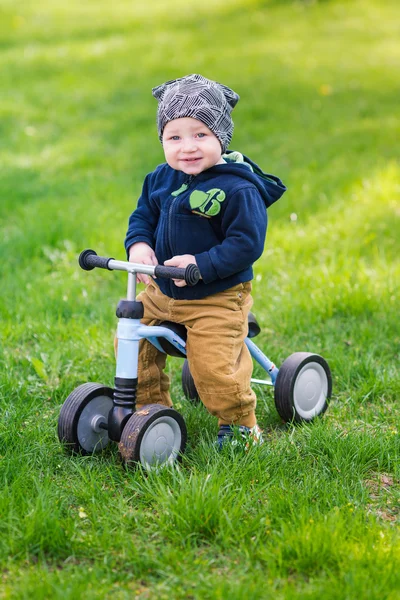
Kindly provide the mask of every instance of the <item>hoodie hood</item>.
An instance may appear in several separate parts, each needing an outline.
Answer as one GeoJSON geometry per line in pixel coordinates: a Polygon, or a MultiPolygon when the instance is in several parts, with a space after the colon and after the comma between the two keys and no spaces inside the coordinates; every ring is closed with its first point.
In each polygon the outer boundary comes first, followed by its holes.
{"type": "Polygon", "coordinates": [[[227,151],[222,157],[226,164],[213,166],[209,171],[213,171],[222,168],[224,172],[239,176],[253,183],[259,191],[267,208],[279,199],[287,189],[281,180],[277,177],[271,174],[264,173],[260,167],[256,163],[246,156],[236,151],[227,151]]]}

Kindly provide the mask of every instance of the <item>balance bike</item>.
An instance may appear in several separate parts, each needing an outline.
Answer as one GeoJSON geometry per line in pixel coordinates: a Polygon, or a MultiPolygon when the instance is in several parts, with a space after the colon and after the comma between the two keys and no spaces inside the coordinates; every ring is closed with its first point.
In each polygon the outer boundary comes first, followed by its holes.
{"type": "MultiPolygon", "coordinates": [[[[92,250],[84,250],[79,256],[79,264],[82,269],[89,271],[96,268],[128,272],[127,298],[120,301],[117,307],[118,326],[117,330],[118,348],[114,388],[95,383],[84,383],[71,392],[63,404],[58,421],[58,438],[71,453],[90,454],[102,451],[112,441],[118,443],[120,455],[125,464],[140,463],[146,470],[174,463],[184,454],[187,438],[187,430],[183,417],[176,410],[157,404],[147,405],[136,411],[137,376],[139,345],[140,339],[147,339],[160,351],[173,356],[186,357],[186,329],[183,325],[166,321],[156,326],[142,325],[143,303],[136,301],[136,274],[140,273],[159,278],[184,279],[188,285],[195,285],[201,276],[196,265],[190,265],[184,269],[159,265],[153,266],[127,262],[99,256],[92,250]]],[[[279,369],[266,357],[251,339],[261,331],[253,314],[249,314],[249,331],[246,344],[254,360],[259,363],[268,374],[268,380],[251,379],[253,383],[274,386],[276,408],[283,421],[309,421],[325,412],[333,388],[329,366],[323,358],[316,354],[301,352],[293,354],[287,358],[279,369]]],[[[186,358],[182,372],[182,385],[185,396],[191,400],[200,400],[186,358]]]]}

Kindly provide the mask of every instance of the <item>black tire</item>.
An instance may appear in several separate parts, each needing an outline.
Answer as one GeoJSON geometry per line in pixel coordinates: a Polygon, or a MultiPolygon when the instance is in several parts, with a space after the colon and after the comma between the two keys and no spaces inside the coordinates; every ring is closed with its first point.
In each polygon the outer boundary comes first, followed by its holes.
{"type": "Polygon", "coordinates": [[[326,411],[332,391],[332,378],[328,363],[318,354],[299,352],[291,355],[286,359],[280,368],[275,384],[275,403],[277,411],[284,421],[308,422],[321,415],[326,411]]]}
{"type": "Polygon", "coordinates": [[[139,463],[146,469],[168,465],[180,459],[186,447],[187,431],[184,419],[176,410],[157,404],[151,404],[143,407],[129,418],[123,430],[119,444],[119,449],[122,459],[126,464],[139,463]]]}
{"type": "Polygon", "coordinates": [[[60,442],[64,443],[67,450],[71,453],[91,454],[102,450],[108,445],[109,441],[107,430],[100,428],[100,423],[107,423],[109,413],[113,405],[113,390],[100,384],[94,383],[86,383],[79,386],[67,397],[61,409],[58,422],[58,435],[60,442]]]}
{"type": "Polygon", "coordinates": [[[192,376],[190,371],[189,364],[187,359],[185,359],[182,370],[182,386],[183,392],[186,398],[191,401],[197,403],[201,401],[198,393],[192,376]]]}

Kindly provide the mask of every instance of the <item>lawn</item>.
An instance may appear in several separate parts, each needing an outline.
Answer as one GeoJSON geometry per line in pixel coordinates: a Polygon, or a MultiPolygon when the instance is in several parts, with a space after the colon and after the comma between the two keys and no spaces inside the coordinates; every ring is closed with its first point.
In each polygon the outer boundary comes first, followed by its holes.
{"type": "Polygon", "coordinates": [[[400,351],[399,302],[400,177],[399,146],[400,133],[398,67],[400,63],[399,8],[397,0],[277,0],[129,1],[0,0],[0,247],[1,269],[0,312],[0,598],[53,599],[312,599],[400,599],[400,381],[398,370],[400,351]],[[201,406],[192,406],[184,398],[180,383],[181,360],[170,358],[168,366],[176,408],[184,415],[189,431],[188,448],[180,467],[153,473],[123,469],[115,445],[97,457],[66,456],[57,439],[57,420],[62,402],[77,385],[91,380],[113,386],[115,306],[125,292],[125,277],[118,272],[81,272],[76,259],[83,247],[124,260],[123,242],[129,214],[135,206],[144,176],[164,159],[156,132],[152,86],[189,73],[200,73],[229,85],[242,96],[234,112],[235,130],[232,146],[284,180],[289,190],[269,211],[269,228],[264,254],[255,266],[254,310],[263,328],[258,344],[278,365],[294,351],[316,351],[328,359],[333,375],[334,394],[327,414],[317,422],[301,426],[284,426],[277,415],[271,391],[257,388],[259,421],[265,431],[266,445],[247,453],[214,450],[217,425],[201,406]]]}

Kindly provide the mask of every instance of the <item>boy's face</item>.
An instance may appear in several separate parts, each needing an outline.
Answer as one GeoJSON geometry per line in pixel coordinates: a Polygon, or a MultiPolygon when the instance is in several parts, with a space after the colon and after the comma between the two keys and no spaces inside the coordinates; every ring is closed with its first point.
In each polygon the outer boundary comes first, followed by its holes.
{"type": "Polygon", "coordinates": [[[169,121],[164,128],[162,140],[165,157],[168,164],[171,168],[181,171],[189,175],[196,175],[215,165],[224,163],[221,154],[221,146],[217,137],[199,120],[190,117],[186,117],[169,121]]]}

